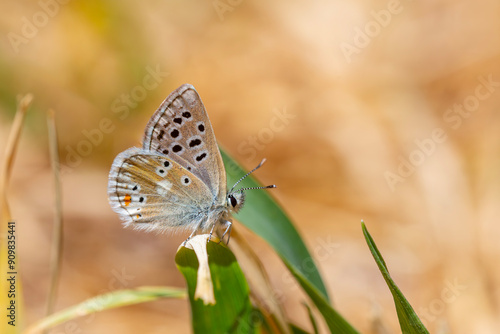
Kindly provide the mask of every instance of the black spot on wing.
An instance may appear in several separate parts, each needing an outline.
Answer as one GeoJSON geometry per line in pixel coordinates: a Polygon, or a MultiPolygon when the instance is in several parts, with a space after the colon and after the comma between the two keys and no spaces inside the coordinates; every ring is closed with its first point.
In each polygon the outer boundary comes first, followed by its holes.
{"type": "Polygon", "coordinates": [[[181,145],[177,144],[172,147],[172,151],[175,153],[177,153],[181,152],[183,148],[182,147],[181,145]]]}
{"type": "Polygon", "coordinates": [[[176,138],[179,137],[180,133],[178,129],[173,129],[170,133],[170,135],[172,138],[176,138]]]}
{"type": "Polygon", "coordinates": [[[205,131],[205,127],[203,123],[201,121],[197,126],[197,128],[200,133],[204,133],[205,131]]]}
{"type": "Polygon", "coordinates": [[[200,139],[196,138],[197,139],[192,139],[189,143],[189,147],[192,148],[198,146],[202,144],[202,141],[200,139]]]}
{"type": "Polygon", "coordinates": [[[195,160],[198,162],[201,162],[209,155],[205,152],[202,153],[197,156],[196,156],[195,160]]]}

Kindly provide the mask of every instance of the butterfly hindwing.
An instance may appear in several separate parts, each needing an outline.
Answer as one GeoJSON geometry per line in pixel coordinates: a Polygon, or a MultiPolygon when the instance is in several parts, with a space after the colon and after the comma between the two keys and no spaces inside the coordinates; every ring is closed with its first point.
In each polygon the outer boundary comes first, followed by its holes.
{"type": "Polygon", "coordinates": [[[213,201],[211,193],[207,186],[192,173],[171,158],[137,148],[131,148],[117,155],[114,161],[109,175],[108,194],[109,200],[114,211],[118,213],[126,226],[131,225],[137,228],[152,230],[164,230],[175,227],[194,229],[198,227],[207,216],[206,212],[210,209],[213,201]]]}
{"type": "Polygon", "coordinates": [[[201,99],[192,85],[184,84],[169,95],[156,111],[147,125],[143,141],[143,150],[157,152],[168,157],[190,171],[206,184],[215,199],[224,202],[226,194],[226,175],[221,155],[219,151],[212,127],[201,99]]]}

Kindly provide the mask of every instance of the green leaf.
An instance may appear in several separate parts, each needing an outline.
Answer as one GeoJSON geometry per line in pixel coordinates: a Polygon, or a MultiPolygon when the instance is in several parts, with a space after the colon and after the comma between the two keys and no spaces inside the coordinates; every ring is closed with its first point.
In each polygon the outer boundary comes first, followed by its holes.
{"type": "Polygon", "coordinates": [[[409,303],[391,277],[386,264],[374,241],[366,228],[364,222],[362,222],[362,229],[369,248],[393,296],[402,333],[407,334],[427,334],[429,333],[422,323],[409,303]]]}
{"type": "Polygon", "coordinates": [[[179,269],[186,279],[191,307],[193,328],[193,333],[255,333],[258,326],[261,322],[260,313],[254,311],[249,298],[249,287],[236,259],[232,252],[225,246],[211,241],[206,244],[208,256],[208,263],[213,283],[213,295],[215,299],[215,304],[206,304],[202,299],[195,299],[195,293],[197,285],[199,261],[194,251],[182,246],[177,253],[175,260],[179,269]]]}
{"type": "Polygon", "coordinates": [[[340,334],[358,334],[358,332],[335,310],[330,306],[324,297],[304,276],[286,261],[284,262],[304,290],[309,296],[323,317],[331,333],[340,334]]]}
{"type": "MultiPolygon", "coordinates": [[[[267,190],[250,190],[246,192],[246,206],[235,217],[244,225],[263,238],[271,245],[281,258],[285,260],[297,271],[301,273],[305,279],[309,281],[326,300],[329,301],[328,293],[321,277],[312,257],[306,247],[304,242],[298,233],[291,221],[276,202],[272,199],[267,190]]],[[[230,187],[240,179],[246,172],[226,153],[221,149],[222,156],[225,164],[227,176],[227,182],[230,187]]],[[[238,185],[238,187],[257,187],[262,186],[251,175],[238,185]]]]}
{"type": "Polygon", "coordinates": [[[116,291],[91,298],[79,304],[60,311],[49,316],[32,325],[25,333],[37,333],[67,321],[96,312],[109,309],[146,302],[156,300],[162,298],[185,298],[186,294],[183,289],[164,287],[141,287],[136,289],[120,290],[116,291]]]}
{"type": "Polygon", "coordinates": [[[308,334],[310,333],[297,326],[293,324],[290,324],[290,327],[293,334],[308,334]]]}

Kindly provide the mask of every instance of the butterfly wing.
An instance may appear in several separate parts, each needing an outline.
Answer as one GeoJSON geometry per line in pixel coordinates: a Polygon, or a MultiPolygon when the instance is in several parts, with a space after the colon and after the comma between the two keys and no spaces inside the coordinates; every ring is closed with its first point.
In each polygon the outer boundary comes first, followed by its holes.
{"type": "Polygon", "coordinates": [[[118,213],[126,226],[132,225],[136,228],[150,230],[166,230],[177,227],[193,230],[197,228],[205,228],[204,224],[210,224],[208,212],[213,202],[212,194],[206,185],[187,169],[169,157],[135,148],[131,148],[117,155],[114,161],[109,175],[108,194],[110,203],[114,211],[118,213]]]}
{"type": "Polygon", "coordinates": [[[192,85],[184,84],[169,95],[154,114],[147,125],[143,141],[143,149],[160,153],[165,155],[190,171],[206,184],[214,199],[221,203],[225,202],[226,192],[226,176],[223,162],[213,131],[210,121],[200,97],[192,85]]]}

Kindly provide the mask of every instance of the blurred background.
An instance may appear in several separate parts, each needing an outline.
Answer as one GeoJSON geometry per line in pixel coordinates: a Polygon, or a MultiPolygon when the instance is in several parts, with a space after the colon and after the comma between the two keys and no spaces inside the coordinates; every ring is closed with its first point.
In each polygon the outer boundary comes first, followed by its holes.
{"type": "MultiPolygon", "coordinates": [[[[400,333],[392,297],[366,246],[359,223],[364,219],[398,284],[429,330],[434,333],[500,333],[499,255],[500,143],[500,4],[496,1],[262,1],[240,0],[186,1],[91,1],[44,0],[2,2],[0,14],[0,148],[3,152],[14,114],[17,94],[34,93],[34,102],[28,114],[10,186],[10,205],[17,226],[27,325],[44,316],[49,282],[49,261],[54,205],[54,189],[47,144],[46,110],[52,108],[56,112],[63,172],[64,212],[64,255],[57,310],[102,293],[145,285],[185,286],[173,260],[177,247],[188,235],[158,235],[122,229],[118,216],[109,208],[106,192],[108,172],[115,155],[132,146],[139,146],[146,123],[167,94],[185,82],[193,84],[203,99],[220,145],[248,170],[266,156],[268,163],[255,174],[262,183],[279,185],[272,193],[296,224],[315,258],[337,309],[362,333],[400,333]]],[[[98,313],[58,327],[53,333],[166,333],[190,333],[190,316],[187,301],[167,300],[98,313]]],[[[267,266],[274,286],[282,296],[288,316],[304,328],[311,330],[299,289],[262,239],[245,233],[267,266]]]]}

